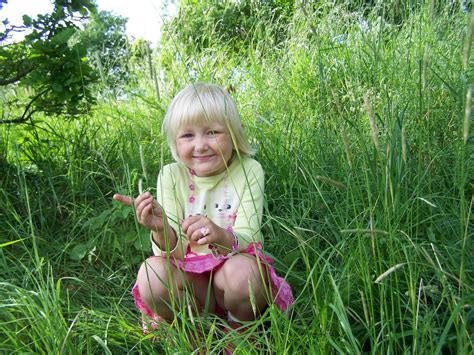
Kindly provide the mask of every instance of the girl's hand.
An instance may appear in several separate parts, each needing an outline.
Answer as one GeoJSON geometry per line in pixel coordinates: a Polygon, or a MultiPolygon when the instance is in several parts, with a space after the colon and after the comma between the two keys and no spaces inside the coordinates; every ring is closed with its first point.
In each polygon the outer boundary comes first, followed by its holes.
{"type": "Polygon", "coordinates": [[[195,216],[191,216],[185,219],[182,223],[182,228],[187,237],[190,242],[195,242],[199,245],[209,244],[213,244],[217,246],[227,244],[225,243],[228,232],[215,224],[209,218],[202,216],[197,215],[195,216]]]}
{"type": "Polygon", "coordinates": [[[121,194],[115,194],[113,197],[115,200],[124,204],[130,206],[134,205],[138,222],[147,228],[158,232],[163,230],[163,213],[157,202],[153,198],[149,191],[141,194],[135,199],[129,196],[119,195],[121,194]]]}

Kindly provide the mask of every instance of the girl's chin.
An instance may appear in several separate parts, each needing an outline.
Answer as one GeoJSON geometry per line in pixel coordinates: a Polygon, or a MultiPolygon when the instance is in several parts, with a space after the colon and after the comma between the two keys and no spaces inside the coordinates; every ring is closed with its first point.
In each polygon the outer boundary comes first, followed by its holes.
{"type": "Polygon", "coordinates": [[[211,168],[208,169],[203,167],[201,168],[198,167],[193,169],[196,173],[197,176],[202,177],[208,177],[220,174],[221,173],[225,170],[225,167],[221,167],[213,169],[211,168]]]}

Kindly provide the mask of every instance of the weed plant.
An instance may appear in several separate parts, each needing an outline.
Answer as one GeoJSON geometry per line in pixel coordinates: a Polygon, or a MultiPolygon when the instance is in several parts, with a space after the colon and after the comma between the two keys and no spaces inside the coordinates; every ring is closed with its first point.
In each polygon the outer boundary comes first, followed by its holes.
{"type": "Polygon", "coordinates": [[[470,48],[474,23],[472,12],[424,3],[395,22],[391,7],[383,2],[362,13],[343,5],[323,2],[313,6],[297,5],[287,29],[287,39],[275,46],[268,34],[271,23],[261,23],[249,37],[246,53],[236,55],[222,41],[204,51],[181,41],[170,32],[152,59],[159,78],[140,72],[141,84],[121,98],[105,99],[94,111],[76,121],[46,118],[33,124],[0,127],[0,352],[5,353],[188,353],[206,350],[217,353],[232,341],[238,353],[272,352],[277,353],[473,353],[474,318],[472,222],[473,187],[472,140],[470,131],[474,66],[470,48]],[[175,322],[144,336],[130,292],[139,264],[151,253],[147,232],[134,222],[133,211],[111,202],[114,191],[136,195],[139,177],[151,190],[161,165],[172,161],[159,128],[168,102],[183,85],[197,81],[211,81],[233,88],[247,131],[258,150],[256,157],[266,170],[265,249],[275,260],[275,267],[291,283],[296,301],[289,316],[282,314],[272,304],[243,334],[222,332],[223,319],[193,313],[186,303],[177,309],[175,322]]]}

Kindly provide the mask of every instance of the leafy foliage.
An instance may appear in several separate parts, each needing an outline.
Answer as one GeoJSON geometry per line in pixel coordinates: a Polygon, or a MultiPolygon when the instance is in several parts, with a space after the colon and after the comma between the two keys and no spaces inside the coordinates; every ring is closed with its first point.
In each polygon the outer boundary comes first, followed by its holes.
{"type": "Polygon", "coordinates": [[[35,112],[43,112],[47,115],[57,115],[62,114],[70,117],[86,112],[88,107],[96,101],[90,90],[90,85],[96,81],[97,77],[92,67],[88,64],[85,45],[81,43],[71,44],[70,38],[78,31],[77,21],[95,10],[95,4],[89,0],[56,0],[51,14],[38,15],[35,19],[24,14],[22,26],[9,26],[7,21],[7,26],[4,32],[0,33],[0,39],[3,45],[0,49],[0,86],[14,85],[26,89],[26,99],[19,99],[16,95],[9,97],[5,106],[0,123],[24,122],[32,117],[35,112]],[[9,43],[12,34],[26,30],[30,31],[22,41],[9,43]],[[13,117],[18,111],[23,112],[17,117],[13,117]],[[7,106],[11,111],[5,112],[7,106]]]}

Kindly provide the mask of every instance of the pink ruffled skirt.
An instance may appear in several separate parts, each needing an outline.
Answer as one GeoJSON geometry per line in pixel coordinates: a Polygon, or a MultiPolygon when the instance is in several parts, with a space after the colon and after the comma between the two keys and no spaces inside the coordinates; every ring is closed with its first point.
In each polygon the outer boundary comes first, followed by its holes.
{"type": "MultiPolygon", "coordinates": [[[[252,255],[257,256],[266,267],[270,279],[273,301],[277,305],[281,311],[285,311],[294,301],[291,289],[288,283],[282,278],[278,276],[272,266],[273,260],[269,257],[263,254],[259,243],[249,244],[246,249],[240,252],[252,255]]],[[[200,274],[207,273],[218,268],[223,265],[229,257],[221,255],[216,256],[212,254],[198,256],[188,251],[184,259],[178,259],[170,258],[170,262],[176,267],[185,272],[200,274]]],[[[148,325],[156,329],[156,323],[162,323],[161,317],[156,314],[142,301],[137,282],[132,289],[132,294],[137,308],[141,311],[144,316],[143,328],[145,332],[148,332],[148,325]]],[[[152,258],[160,256],[152,256],[152,258]]]]}

